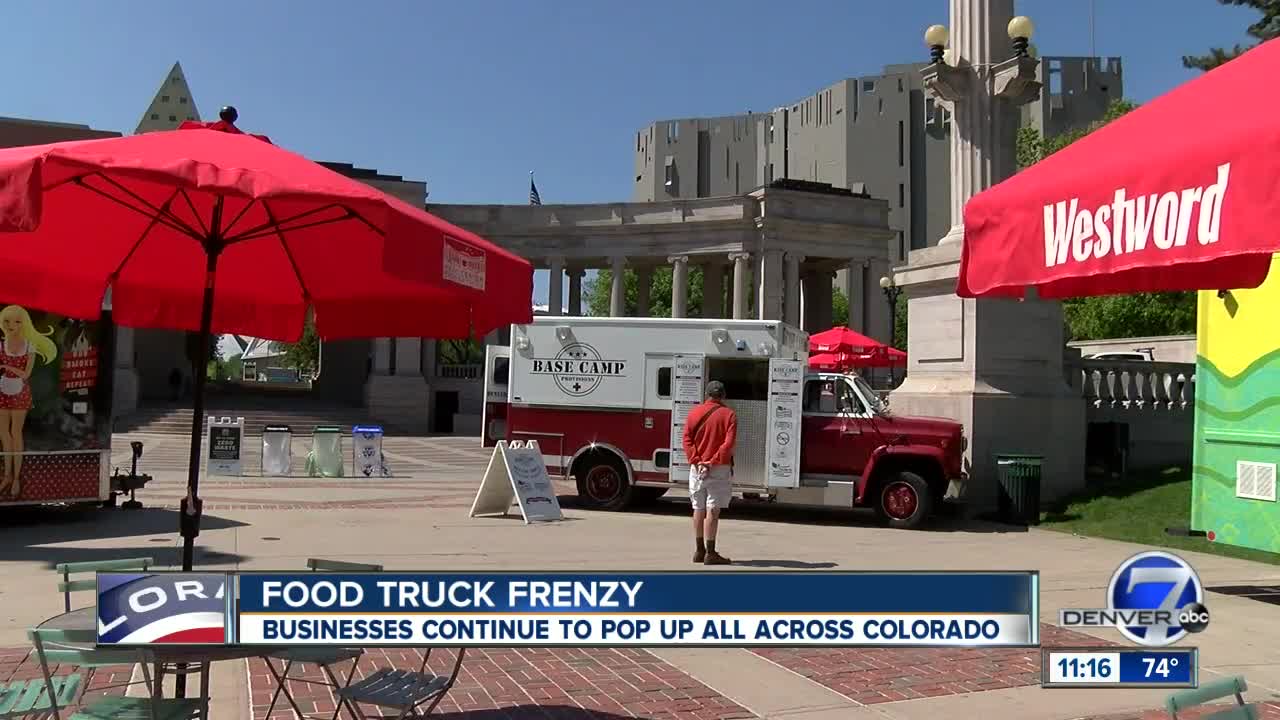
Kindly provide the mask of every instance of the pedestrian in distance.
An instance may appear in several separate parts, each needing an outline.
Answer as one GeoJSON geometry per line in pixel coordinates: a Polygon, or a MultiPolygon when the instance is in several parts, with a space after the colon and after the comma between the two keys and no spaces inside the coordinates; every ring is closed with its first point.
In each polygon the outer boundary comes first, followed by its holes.
{"type": "Polygon", "coordinates": [[[692,505],[696,547],[692,562],[710,565],[729,565],[732,561],[717,552],[716,541],[720,512],[730,504],[732,493],[732,470],[737,424],[736,413],[724,404],[725,390],[723,383],[713,380],[706,386],[706,400],[691,411],[687,418],[683,435],[683,447],[690,466],[689,487],[692,505]]]}

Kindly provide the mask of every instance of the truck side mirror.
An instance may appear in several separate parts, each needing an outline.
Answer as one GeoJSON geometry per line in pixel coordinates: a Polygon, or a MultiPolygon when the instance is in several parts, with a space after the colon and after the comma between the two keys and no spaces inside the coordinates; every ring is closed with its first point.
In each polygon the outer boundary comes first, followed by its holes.
{"type": "Polygon", "coordinates": [[[880,401],[883,406],[888,407],[890,402],[889,397],[889,391],[881,391],[879,394],[880,401]]]}

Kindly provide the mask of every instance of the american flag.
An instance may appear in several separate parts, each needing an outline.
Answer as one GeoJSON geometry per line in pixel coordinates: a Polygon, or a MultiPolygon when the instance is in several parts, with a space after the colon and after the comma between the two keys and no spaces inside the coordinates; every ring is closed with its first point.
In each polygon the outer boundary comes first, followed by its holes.
{"type": "Polygon", "coordinates": [[[534,181],[531,176],[530,182],[529,205],[541,205],[542,202],[534,181]]]}

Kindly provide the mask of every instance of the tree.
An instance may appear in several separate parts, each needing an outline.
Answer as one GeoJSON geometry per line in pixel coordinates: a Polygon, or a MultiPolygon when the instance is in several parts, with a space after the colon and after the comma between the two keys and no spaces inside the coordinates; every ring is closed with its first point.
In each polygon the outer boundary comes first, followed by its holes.
{"type": "Polygon", "coordinates": [[[1213,69],[1239,56],[1258,44],[1280,36],[1280,0],[1217,0],[1220,4],[1225,5],[1249,7],[1261,13],[1263,17],[1247,28],[1247,34],[1259,42],[1249,46],[1235,45],[1232,49],[1211,48],[1206,56],[1183,56],[1182,61],[1184,67],[1206,71],[1213,69]]]}
{"type": "Polygon", "coordinates": [[[1123,337],[1138,337],[1195,333],[1196,326],[1196,292],[1172,292],[1168,293],[1145,293],[1072,299],[1064,302],[1064,313],[1072,340],[1088,340],[1123,337]]]}
{"type": "MultiPolygon", "coordinates": [[[[1186,334],[1195,332],[1196,295],[1192,292],[1171,293],[1141,293],[1129,295],[1075,298],[1063,301],[1064,314],[1070,340],[1090,340],[1107,338],[1186,334]]],[[[1091,125],[1044,139],[1036,128],[1026,127],[1020,129],[1017,140],[1018,168],[1023,169],[1055,153],[1107,123],[1120,117],[1136,108],[1135,103],[1117,99],[1109,107],[1101,120],[1091,125]]]]}
{"type": "Polygon", "coordinates": [[[436,361],[438,365],[476,365],[483,364],[485,360],[485,350],[482,344],[474,340],[439,340],[436,344],[436,361]]]}
{"type": "MultiPolygon", "coordinates": [[[[658,267],[653,270],[647,317],[671,317],[672,281],[673,272],[671,267],[658,267]]],[[[594,280],[588,282],[585,292],[588,313],[593,316],[609,316],[612,284],[612,271],[600,270],[594,280]]],[[[689,317],[701,317],[703,301],[703,273],[701,267],[691,266],[689,271],[688,312],[689,317]]],[[[624,273],[625,315],[637,316],[638,290],[638,280],[635,271],[628,269],[624,273]]]]}
{"type": "Polygon", "coordinates": [[[296,343],[272,342],[272,349],[284,355],[283,361],[287,367],[295,368],[304,377],[314,373],[319,368],[320,342],[315,330],[313,318],[307,317],[302,336],[296,343]]]}

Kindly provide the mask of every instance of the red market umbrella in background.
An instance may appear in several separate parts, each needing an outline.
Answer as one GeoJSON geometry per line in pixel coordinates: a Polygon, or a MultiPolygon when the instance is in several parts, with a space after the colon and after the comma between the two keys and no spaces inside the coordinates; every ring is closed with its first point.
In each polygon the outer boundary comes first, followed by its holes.
{"type": "Polygon", "coordinates": [[[853,369],[866,368],[887,368],[905,366],[907,357],[906,353],[891,347],[886,346],[886,350],[860,354],[850,353],[820,353],[809,356],[809,365],[811,369],[830,372],[845,372],[853,369]]]}
{"type": "MultiPolygon", "coordinates": [[[[309,309],[319,338],[419,337],[464,338],[483,335],[503,324],[531,322],[532,266],[523,259],[415,207],[237,129],[235,108],[224,108],[220,124],[186,123],[180,130],[106,139],[0,149],[0,228],[4,245],[0,293],[6,300],[81,319],[99,318],[108,289],[114,321],[124,326],[197,331],[205,353],[212,333],[231,333],[284,341],[299,339],[309,309]]],[[[200,522],[199,480],[205,375],[202,363],[196,367],[188,494],[182,511],[183,570],[190,570],[200,522]]]]}
{"type": "Polygon", "coordinates": [[[843,326],[838,326],[810,336],[810,353],[837,353],[864,354],[881,351],[888,346],[881,342],[843,326]]]}
{"type": "Polygon", "coordinates": [[[965,232],[957,293],[963,297],[1001,296],[1022,298],[1030,287],[1046,298],[1152,291],[1247,288],[1258,286],[1266,278],[1272,254],[1280,249],[1273,223],[1280,212],[1280,95],[1258,91],[1258,80],[1280,73],[1280,41],[1272,40],[1109,123],[1069,146],[971,199],[964,209],[965,232]]]}

